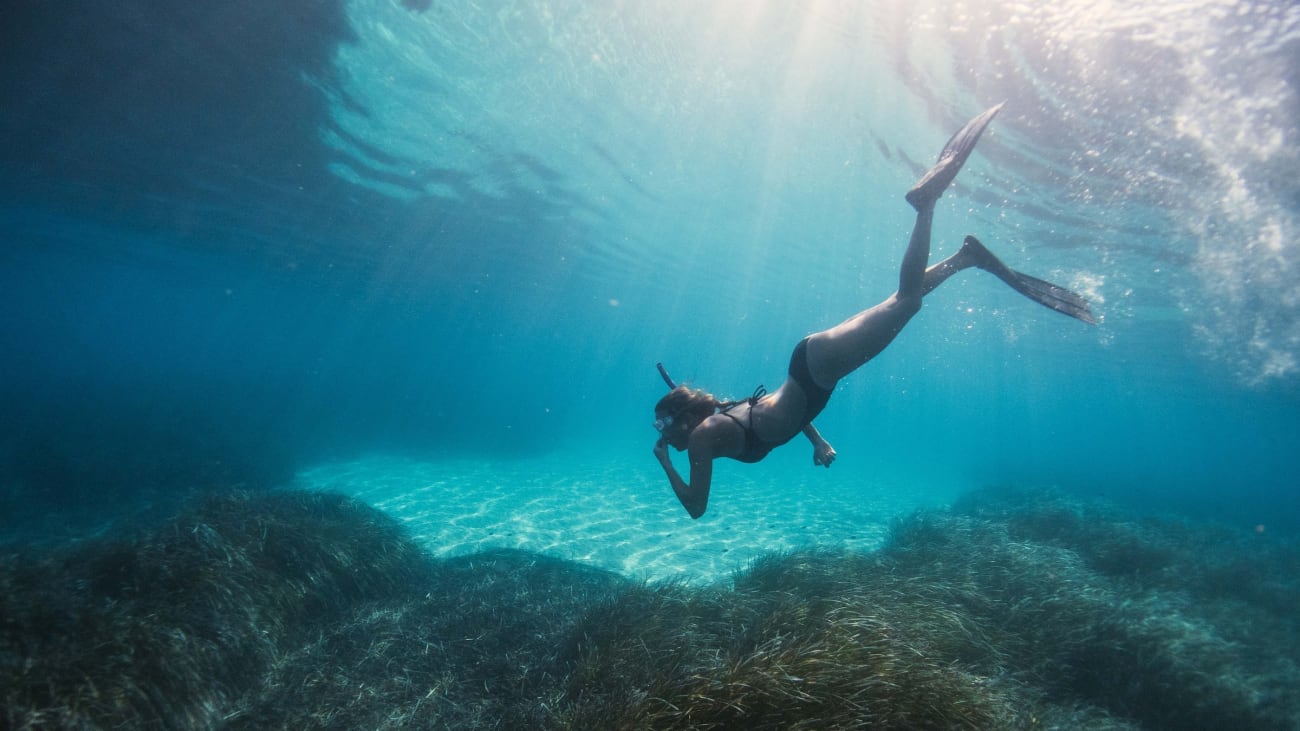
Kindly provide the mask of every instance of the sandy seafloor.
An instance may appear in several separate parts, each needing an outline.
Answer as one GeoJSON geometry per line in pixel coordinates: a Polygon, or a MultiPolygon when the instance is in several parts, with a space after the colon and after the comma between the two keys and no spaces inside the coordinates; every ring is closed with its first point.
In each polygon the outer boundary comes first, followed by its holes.
{"type": "Polygon", "coordinates": [[[808,470],[806,479],[788,479],[769,470],[719,465],[707,514],[698,521],[691,520],[673,496],[665,478],[647,454],[647,465],[617,460],[576,464],[556,457],[495,461],[424,461],[388,456],[372,456],[320,465],[297,474],[293,488],[340,492],[361,500],[403,521],[412,536],[436,557],[447,557],[502,547],[533,551],[615,571],[634,579],[703,582],[724,579],[760,555],[809,546],[834,546],[857,550],[877,549],[886,537],[892,520],[920,508],[945,506],[961,492],[954,485],[903,487],[883,478],[873,482],[847,470],[808,470]]]}

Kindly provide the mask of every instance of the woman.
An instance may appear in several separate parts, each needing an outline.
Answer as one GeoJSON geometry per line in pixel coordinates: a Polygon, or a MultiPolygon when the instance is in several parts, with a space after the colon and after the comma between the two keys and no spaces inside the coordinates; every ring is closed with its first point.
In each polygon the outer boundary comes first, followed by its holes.
{"type": "Polygon", "coordinates": [[[1072,292],[1007,268],[973,237],[967,236],[959,252],[927,269],[934,204],[960,170],[985,128],[1001,108],[1001,103],[971,120],[948,141],[934,166],[905,196],[918,214],[901,267],[898,290],[891,297],[829,329],[809,335],[795,346],[785,383],[771,394],[759,390],[746,401],[724,403],[704,391],[677,386],[663,373],[672,390],[655,405],[656,427],[661,435],[654,449],[677,497],[693,519],[705,513],[711,483],[713,459],[725,457],[748,463],[760,461],[768,452],[803,432],[814,446],[814,464],[828,466],[835,460],[835,451],[811,423],[824,408],[837,382],[881,352],[921,308],[923,297],[956,272],[973,266],[990,272],[1036,302],[1091,324],[1095,322],[1084,299],[1072,292]],[[669,458],[667,447],[688,451],[690,481],[682,480],[669,458]]]}

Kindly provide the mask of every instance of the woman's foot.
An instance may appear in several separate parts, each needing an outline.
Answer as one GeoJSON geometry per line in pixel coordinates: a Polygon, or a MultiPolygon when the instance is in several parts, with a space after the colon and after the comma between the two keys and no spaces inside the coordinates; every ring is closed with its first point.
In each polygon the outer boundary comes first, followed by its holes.
{"type": "Polygon", "coordinates": [[[957,254],[958,260],[964,268],[973,267],[988,271],[1003,279],[1015,273],[994,256],[976,237],[967,235],[957,254]]]}
{"type": "Polygon", "coordinates": [[[1096,320],[1090,310],[1088,302],[1080,295],[1057,285],[1014,270],[1004,264],[973,236],[966,236],[960,251],[952,257],[963,267],[973,266],[991,273],[1028,298],[1044,306],[1089,324],[1096,324],[1096,320]]]}
{"type": "Polygon", "coordinates": [[[942,150],[936,163],[906,195],[906,200],[918,211],[928,205],[933,205],[951,183],[970,155],[984,130],[1005,104],[1005,102],[992,107],[969,121],[953,135],[942,150]]]}

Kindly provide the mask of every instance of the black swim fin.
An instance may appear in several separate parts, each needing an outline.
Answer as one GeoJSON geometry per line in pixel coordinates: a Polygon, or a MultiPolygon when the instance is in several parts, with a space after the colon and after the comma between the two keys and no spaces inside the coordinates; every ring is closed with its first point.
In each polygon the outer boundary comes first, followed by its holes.
{"type": "Polygon", "coordinates": [[[1004,280],[1020,293],[1045,306],[1089,324],[1096,324],[1096,319],[1092,314],[1088,303],[1083,297],[1065,288],[1020,272],[1012,270],[1015,277],[1014,281],[1004,280]]]}
{"type": "Polygon", "coordinates": [[[907,192],[905,199],[918,211],[925,205],[934,203],[949,186],[966,161],[986,127],[1004,106],[1004,102],[993,106],[969,121],[951,137],[941,152],[935,165],[907,192]]]}
{"type": "Polygon", "coordinates": [[[1041,279],[1013,270],[1004,264],[973,236],[967,236],[964,241],[964,245],[976,259],[978,267],[995,275],[1021,294],[1049,308],[1089,324],[1096,324],[1096,320],[1091,312],[1088,302],[1081,296],[1069,290],[1041,279]]]}

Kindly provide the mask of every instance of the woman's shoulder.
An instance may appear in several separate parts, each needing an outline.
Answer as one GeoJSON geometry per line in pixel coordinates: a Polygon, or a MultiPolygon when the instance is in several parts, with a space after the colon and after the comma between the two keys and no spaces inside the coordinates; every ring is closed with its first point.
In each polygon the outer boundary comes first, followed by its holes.
{"type": "Polygon", "coordinates": [[[707,436],[714,440],[727,437],[733,434],[744,434],[746,421],[745,415],[749,410],[748,402],[743,405],[732,407],[711,416],[699,423],[699,427],[695,427],[695,432],[702,432],[701,436],[707,436]]]}
{"type": "Polygon", "coordinates": [[[706,418],[700,425],[712,429],[718,428],[729,429],[744,423],[744,417],[750,408],[748,404],[739,404],[718,412],[706,418]]]}
{"type": "Polygon", "coordinates": [[[700,443],[709,444],[715,452],[730,451],[725,449],[732,446],[738,441],[743,442],[745,429],[742,408],[748,411],[749,405],[743,405],[711,415],[702,421],[692,433],[692,443],[698,439],[700,443]]]}

